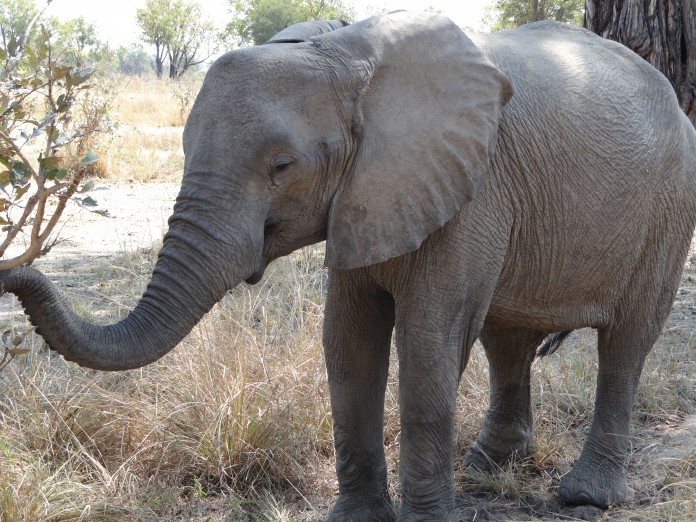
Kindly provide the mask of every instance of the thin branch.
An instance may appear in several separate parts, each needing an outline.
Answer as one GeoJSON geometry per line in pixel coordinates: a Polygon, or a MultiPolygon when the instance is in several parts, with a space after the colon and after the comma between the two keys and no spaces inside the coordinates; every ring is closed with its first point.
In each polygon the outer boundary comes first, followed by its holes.
{"type": "Polygon", "coordinates": [[[78,173],[68,187],[65,193],[60,195],[58,198],[59,200],[55,210],[48,223],[39,237],[40,244],[42,245],[48,238],[54,229],[60,218],[64,210],[68,200],[74,195],[78,188],[79,184],[84,176],[84,173],[78,173]]]}
{"type": "Polygon", "coordinates": [[[11,138],[4,132],[0,130],[0,138],[9,145],[13,152],[18,156],[28,169],[32,177],[39,187],[39,193],[43,190],[42,184],[38,174],[31,164],[31,163],[21,150],[11,138]]]}
{"type": "Polygon", "coordinates": [[[27,204],[21,217],[17,223],[11,226],[4,241],[0,246],[0,256],[4,255],[4,253],[13,241],[19,232],[25,225],[39,200],[38,194],[35,194],[28,199],[27,204]]]}

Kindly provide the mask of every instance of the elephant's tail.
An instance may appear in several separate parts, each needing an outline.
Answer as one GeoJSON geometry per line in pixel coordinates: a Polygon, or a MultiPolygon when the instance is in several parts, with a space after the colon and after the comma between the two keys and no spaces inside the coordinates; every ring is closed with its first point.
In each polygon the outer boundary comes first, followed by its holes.
{"type": "Polygon", "coordinates": [[[556,352],[563,342],[569,335],[573,331],[572,330],[568,331],[564,331],[555,333],[546,338],[543,344],[537,349],[536,356],[539,357],[543,357],[552,354],[556,352]]]}

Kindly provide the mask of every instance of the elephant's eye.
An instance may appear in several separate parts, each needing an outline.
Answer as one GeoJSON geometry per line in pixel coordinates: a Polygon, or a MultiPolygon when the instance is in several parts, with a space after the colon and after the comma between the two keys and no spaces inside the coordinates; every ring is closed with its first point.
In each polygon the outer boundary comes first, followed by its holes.
{"type": "Polygon", "coordinates": [[[286,155],[280,155],[274,159],[271,168],[270,175],[271,179],[275,182],[276,178],[289,170],[295,164],[295,160],[293,157],[286,155]]]}
{"type": "Polygon", "coordinates": [[[284,171],[288,169],[292,165],[293,161],[284,161],[276,164],[274,169],[276,173],[279,173],[284,171]]]}

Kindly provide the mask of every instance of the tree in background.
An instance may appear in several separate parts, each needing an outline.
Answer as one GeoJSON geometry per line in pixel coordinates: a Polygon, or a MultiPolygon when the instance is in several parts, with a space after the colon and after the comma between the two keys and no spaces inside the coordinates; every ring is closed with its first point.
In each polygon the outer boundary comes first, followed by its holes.
{"type": "Polygon", "coordinates": [[[25,33],[31,22],[39,12],[33,0],[5,0],[0,3],[0,44],[8,57],[15,57],[20,51],[25,33]]]}
{"type": "Polygon", "coordinates": [[[204,19],[201,5],[196,2],[190,2],[183,0],[146,0],[146,7],[137,10],[136,16],[137,22],[142,32],[143,41],[155,47],[155,66],[158,79],[163,76],[165,61],[169,62],[169,78],[176,78],[185,73],[188,68],[203,62],[215,53],[221,39],[212,22],[204,19]]]}
{"type": "Polygon", "coordinates": [[[68,61],[78,67],[85,67],[88,61],[97,61],[107,46],[98,39],[96,27],[92,23],[87,22],[82,16],[65,22],[55,19],[51,20],[50,24],[57,40],[57,46],[62,49],[62,53],[64,61],[68,61]]]}
{"type": "Polygon", "coordinates": [[[180,0],[173,4],[173,9],[170,15],[173,23],[173,29],[168,47],[169,73],[169,78],[177,78],[182,75],[191,67],[202,63],[215,53],[220,41],[220,36],[211,21],[204,18],[201,5],[197,3],[187,3],[180,0]]]}
{"type": "Polygon", "coordinates": [[[114,58],[114,65],[120,73],[131,76],[140,76],[148,72],[152,71],[151,60],[149,55],[140,45],[132,45],[128,47],[121,47],[115,51],[114,58]]]}
{"type": "MultiPolygon", "coordinates": [[[[65,22],[57,18],[43,19],[41,23],[50,31],[54,58],[63,64],[69,63],[77,67],[84,67],[103,58],[107,52],[107,46],[98,39],[96,28],[93,24],[86,21],[82,16],[65,22]]],[[[33,0],[0,0],[0,50],[4,52],[5,65],[14,60],[21,54],[25,37],[42,38],[41,33],[37,31],[31,31],[27,32],[33,20],[37,18],[39,11],[33,0]]]]}
{"type": "Polygon", "coordinates": [[[342,19],[351,22],[355,17],[353,9],[347,6],[340,0],[230,0],[231,5],[235,12],[235,16],[227,27],[227,32],[241,45],[257,45],[265,42],[278,32],[293,24],[305,21],[321,19],[342,19]]]}
{"type": "Polygon", "coordinates": [[[584,0],[496,0],[487,11],[487,17],[491,24],[491,29],[495,31],[515,28],[524,24],[544,20],[553,20],[581,25],[583,16],[584,0]]]}
{"type": "Polygon", "coordinates": [[[157,77],[161,78],[163,73],[165,60],[167,55],[168,43],[172,37],[173,28],[168,16],[168,10],[172,0],[146,0],[146,7],[136,11],[136,17],[137,23],[142,32],[142,40],[146,43],[153,45],[155,48],[155,66],[157,77]]]}
{"type": "Polygon", "coordinates": [[[0,46],[3,52],[6,65],[20,54],[24,43],[25,35],[32,21],[38,15],[39,11],[33,0],[4,0],[0,2],[0,46]]]}
{"type": "Polygon", "coordinates": [[[601,36],[624,44],[658,69],[668,78],[675,90],[681,107],[695,126],[696,124],[696,0],[668,0],[657,2],[646,2],[642,0],[587,0],[584,22],[585,27],[601,36]]]}

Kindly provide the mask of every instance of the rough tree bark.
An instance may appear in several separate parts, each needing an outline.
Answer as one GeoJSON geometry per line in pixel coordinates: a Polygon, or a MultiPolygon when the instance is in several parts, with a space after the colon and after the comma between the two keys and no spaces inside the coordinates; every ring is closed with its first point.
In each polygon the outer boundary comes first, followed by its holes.
{"type": "Polygon", "coordinates": [[[669,80],[674,88],[681,106],[696,127],[696,0],[586,0],[586,8],[584,18],[584,26],[602,37],[617,41],[627,46],[662,72],[669,80]]]}

